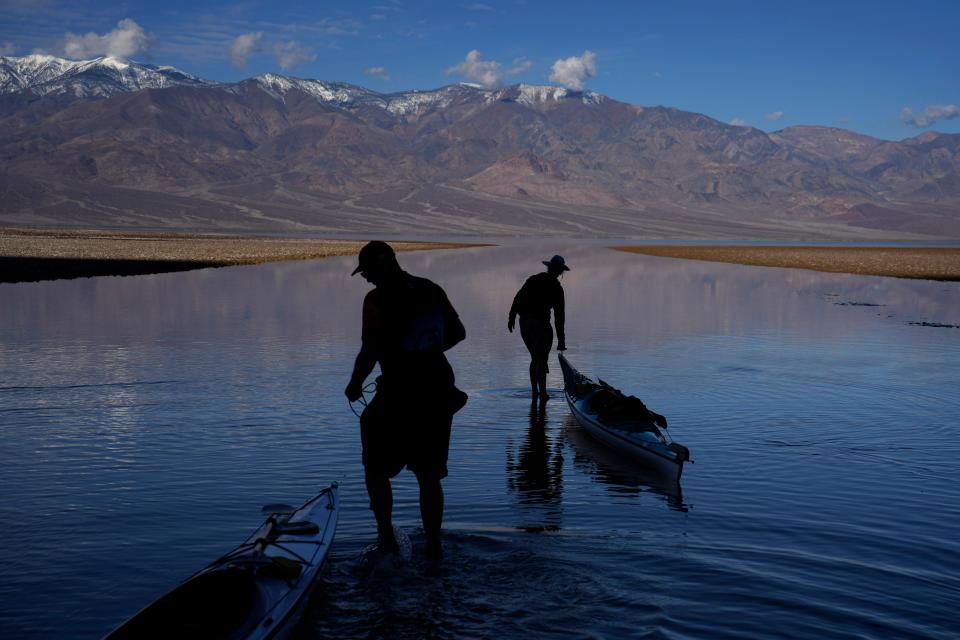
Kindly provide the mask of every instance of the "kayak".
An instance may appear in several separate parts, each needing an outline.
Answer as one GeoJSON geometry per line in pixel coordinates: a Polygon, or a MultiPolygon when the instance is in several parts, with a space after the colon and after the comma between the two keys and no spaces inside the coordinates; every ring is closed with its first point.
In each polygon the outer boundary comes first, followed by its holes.
{"type": "Polygon", "coordinates": [[[579,424],[596,440],[643,463],[666,479],[679,481],[682,474],[684,463],[689,460],[689,449],[673,441],[667,430],[667,421],[663,416],[650,410],[637,397],[625,395],[602,380],[594,381],[581,373],[571,365],[564,355],[560,352],[559,359],[564,379],[564,393],[571,411],[579,424]]]}
{"type": "Polygon", "coordinates": [[[283,639],[293,630],[328,555],[337,524],[339,509],[338,485],[334,483],[290,513],[273,513],[245,542],[215,561],[145,608],[108,635],[105,640],[142,638],[215,639],[283,639]]]}

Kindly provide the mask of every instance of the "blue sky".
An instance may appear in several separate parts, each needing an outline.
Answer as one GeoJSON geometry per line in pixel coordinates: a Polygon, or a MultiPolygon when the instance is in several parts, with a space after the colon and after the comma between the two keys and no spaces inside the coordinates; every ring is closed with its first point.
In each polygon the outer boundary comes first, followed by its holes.
{"type": "Polygon", "coordinates": [[[705,114],[725,122],[741,122],[769,131],[800,123],[837,126],[887,139],[902,139],[930,129],[960,134],[960,3],[952,0],[901,2],[672,1],[594,2],[491,0],[480,2],[389,0],[264,2],[253,0],[194,2],[0,0],[0,53],[19,56],[38,51],[80,58],[114,51],[138,61],[168,64],[207,78],[228,82],[266,72],[354,83],[382,92],[433,88],[459,80],[505,84],[520,82],[581,86],[632,104],[672,106],[705,114]]]}

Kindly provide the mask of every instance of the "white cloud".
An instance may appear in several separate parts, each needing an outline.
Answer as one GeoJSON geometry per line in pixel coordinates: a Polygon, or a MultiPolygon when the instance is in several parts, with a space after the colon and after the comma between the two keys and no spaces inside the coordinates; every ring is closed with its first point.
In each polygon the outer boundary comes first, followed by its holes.
{"type": "Polygon", "coordinates": [[[765,115],[765,119],[771,121],[777,121],[781,120],[784,116],[784,111],[775,111],[765,115]]]}
{"type": "Polygon", "coordinates": [[[741,127],[751,127],[746,121],[739,117],[735,117],[728,123],[734,126],[741,127]]]}
{"type": "Polygon", "coordinates": [[[573,56],[555,61],[552,67],[549,79],[562,84],[573,90],[579,91],[583,90],[585,81],[597,74],[596,54],[587,49],[582,56],[573,56]]]}
{"type": "Polygon", "coordinates": [[[15,44],[9,41],[4,41],[0,46],[0,55],[5,56],[10,56],[14,54],[16,50],[15,44]]]}
{"type": "Polygon", "coordinates": [[[370,15],[370,20],[377,21],[383,21],[387,19],[387,16],[383,14],[379,13],[375,13],[375,14],[370,15]]]}
{"type": "Polygon", "coordinates": [[[255,52],[260,50],[260,43],[263,37],[263,32],[251,32],[239,36],[234,39],[230,45],[230,55],[233,66],[240,68],[245,68],[247,63],[247,58],[255,52]]]}
{"type": "Polygon", "coordinates": [[[382,80],[389,80],[390,77],[387,71],[384,67],[377,66],[373,67],[370,67],[364,70],[364,74],[370,75],[382,80]]]}
{"type": "Polygon", "coordinates": [[[957,118],[960,114],[960,109],[954,104],[948,105],[930,105],[924,108],[923,112],[916,115],[910,107],[904,107],[901,112],[901,120],[906,124],[918,128],[925,128],[931,126],[937,121],[957,118]]]}
{"type": "Polygon", "coordinates": [[[487,88],[492,88],[500,85],[504,76],[500,63],[493,61],[487,61],[481,60],[481,53],[477,50],[471,50],[467,55],[464,61],[446,70],[446,75],[461,75],[474,82],[478,83],[487,88]]]}
{"type": "Polygon", "coordinates": [[[146,33],[143,28],[129,17],[119,21],[116,28],[102,36],[92,32],[82,35],[69,32],[65,34],[61,48],[64,55],[69,58],[80,59],[103,55],[127,58],[147,50],[154,40],[152,36],[146,33]]]}
{"type": "Polygon", "coordinates": [[[494,11],[493,7],[484,3],[477,2],[464,5],[464,8],[471,11],[494,11]]]}
{"type": "Polygon", "coordinates": [[[272,50],[277,59],[278,63],[283,70],[287,71],[301,64],[315,60],[317,56],[294,40],[277,42],[273,45],[272,50]]]}
{"type": "Polygon", "coordinates": [[[507,74],[512,76],[521,74],[529,70],[533,66],[533,62],[525,58],[515,58],[509,71],[507,74]]]}

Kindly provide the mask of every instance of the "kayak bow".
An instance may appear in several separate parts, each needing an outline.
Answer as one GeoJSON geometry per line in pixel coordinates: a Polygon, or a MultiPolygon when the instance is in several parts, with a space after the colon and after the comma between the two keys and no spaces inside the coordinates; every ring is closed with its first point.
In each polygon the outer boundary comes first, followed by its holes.
{"type": "Polygon", "coordinates": [[[142,610],[107,636],[104,640],[118,640],[152,638],[253,640],[285,638],[292,630],[307,601],[329,551],[336,527],[339,509],[338,485],[334,483],[290,513],[274,513],[242,544],[212,563],[142,610]]]}

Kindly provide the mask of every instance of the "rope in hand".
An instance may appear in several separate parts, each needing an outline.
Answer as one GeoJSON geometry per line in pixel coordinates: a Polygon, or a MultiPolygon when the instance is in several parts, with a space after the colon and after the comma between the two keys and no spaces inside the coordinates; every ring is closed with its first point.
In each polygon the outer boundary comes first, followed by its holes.
{"type": "MultiPolygon", "coordinates": [[[[366,393],[374,394],[377,388],[377,384],[374,380],[363,387],[362,386],[361,397],[356,401],[365,408],[368,404],[365,397],[366,393]]],[[[348,403],[353,413],[359,418],[362,415],[355,410],[353,402],[348,400],[348,403]]]]}

